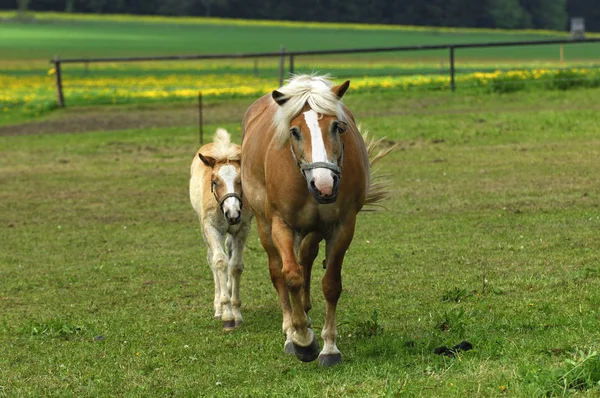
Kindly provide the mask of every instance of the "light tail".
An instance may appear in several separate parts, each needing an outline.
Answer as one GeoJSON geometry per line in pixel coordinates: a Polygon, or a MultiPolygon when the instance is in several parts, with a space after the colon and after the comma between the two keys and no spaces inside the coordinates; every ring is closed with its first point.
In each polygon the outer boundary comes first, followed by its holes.
{"type": "Polygon", "coordinates": [[[368,131],[361,131],[360,127],[358,127],[365,143],[368,155],[370,167],[370,183],[365,202],[367,208],[363,208],[363,211],[372,211],[384,208],[380,202],[390,195],[390,181],[386,179],[387,175],[381,175],[378,168],[373,168],[380,160],[392,152],[397,149],[398,145],[384,138],[377,139],[369,136],[368,131]]]}

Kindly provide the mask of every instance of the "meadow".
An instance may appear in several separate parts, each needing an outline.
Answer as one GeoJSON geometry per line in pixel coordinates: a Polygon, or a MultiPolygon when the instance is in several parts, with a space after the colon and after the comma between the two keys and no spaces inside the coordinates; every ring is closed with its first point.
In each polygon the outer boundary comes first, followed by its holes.
{"type": "MultiPolygon", "coordinates": [[[[399,396],[493,396],[596,395],[600,393],[599,321],[600,276],[597,252],[600,221],[598,214],[598,89],[576,91],[450,96],[445,93],[401,95],[397,93],[348,94],[346,101],[366,130],[398,143],[401,148],[380,164],[393,189],[383,211],[360,215],[356,236],[344,263],[344,291],[339,308],[340,348],[345,356],[342,365],[323,370],[316,363],[304,364],[283,353],[278,301],[269,280],[265,257],[254,228],[247,247],[242,292],[245,325],[229,335],[212,318],[212,282],[198,225],[187,195],[189,165],[197,144],[197,132],[193,126],[87,133],[0,137],[1,200],[0,259],[2,317],[0,321],[0,396],[399,396]],[[441,345],[451,347],[466,339],[475,347],[452,358],[433,353],[441,345]]],[[[312,317],[317,333],[322,325],[324,301],[317,287],[312,317]]],[[[223,123],[239,142],[238,120],[223,123]]]]}
{"type": "MultiPolygon", "coordinates": [[[[548,81],[568,83],[574,80],[549,78],[519,90],[490,90],[492,83],[456,93],[399,86],[362,87],[354,80],[344,99],[364,129],[399,145],[379,166],[390,182],[391,194],[381,211],[362,213],[343,269],[344,289],[337,312],[343,363],[328,370],[284,354],[279,304],[268,275],[265,256],[254,227],[246,249],[242,289],[244,325],[233,333],[224,333],[212,316],[213,282],[197,220],[188,199],[189,166],[199,143],[196,123],[180,116],[194,104],[171,97],[87,107],[85,101],[71,103],[63,110],[22,113],[20,106],[1,113],[0,131],[0,397],[164,396],[271,397],[510,396],[600,396],[600,289],[598,184],[600,89],[581,85],[547,86],[548,81]],[[157,123],[143,128],[103,127],[102,119],[125,119],[131,114],[157,123]],[[449,356],[436,354],[436,348],[453,345],[468,340],[474,349],[449,356]],[[16,128],[32,124],[31,134],[64,120],[73,120],[52,133],[20,135],[16,128]]],[[[239,143],[241,113],[259,95],[254,92],[241,95],[213,96],[207,102],[207,136],[218,127],[226,127],[239,143]]],[[[4,75],[36,78],[37,68],[51,78],[40,63],[53,46],[49,44],[27,59],[2,60],[4,75]]],[[[324,301],[318,287],[322,269],[314,268],[312,322],[318,335],[324,318],[324,301]]],[[[263,90],[276,88],[267,81],[263,90]]]]}

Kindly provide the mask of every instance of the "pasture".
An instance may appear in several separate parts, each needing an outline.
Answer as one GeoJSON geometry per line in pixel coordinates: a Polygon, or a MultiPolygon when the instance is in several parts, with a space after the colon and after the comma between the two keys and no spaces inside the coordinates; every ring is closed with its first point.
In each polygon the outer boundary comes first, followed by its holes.
{"type": "MultiPolygon", "coordinates": [[[[489,396],[600,395],[599,318],[600,266],[598,259],[599,101],[599,90],[540,91],[505,94],[418,92],[353,93],[351,88],[344,99],[364,128],[399,144],[400,148],[379,165],[394,188],[384,211],[359,214],[357,231],[343,267],[344,291],[337,310],[343,363],[328,370],[283,354],[280,309],[254,225],[246,250],[241,290],[245,325],[232,333],[222,333],[220,322],[212,319],[213,284],[198,223],[188,199],[189,164],[198,146],[197,129],[173,116],[168,127],[76,133],[77,124],[53,135],[0,136],[0,242],[0,347],[0,396],[349,396],[489,396]],[[454,346],[466,339],[474,348],[453,358],[433,353],[438,346],[454,346]]],[[[239,113],[253,101],[250,97],[224,101],[212,110],[219,122],[206,128],[226,127],[239,143],[239,113]]],[[[325,304],[318,288],[322,270],[314,267],[314,331],[319,333],[325,304]]],[[[128,111],[174,113],[179,108],[158,106],[128,111]]],[[[81,111],[68,109],[57,116],[68,117],[81,111]]]]}
{"type": "MultiPolygon", "coordinates": [[[[275,65],[260,65],[256,75],[253,63],[92,65],[65,67],[67,110],[54,110],[53,78],[47,60],[53,56],[109,56],[276,51],[281,43],[292,50],[556,37],[557,32],[501,32],[395,27],[279,23],[123,16],[100,20],[90,16],[39,14],[38,23],[2,22],[0,48],[0,164],[0,396],[220,396],[224,397],[291,396],[600,396],[599,315],[600,289],[598,184],[600,89],[575,87],[600,85],[596,67],[582,84],[571,84],[577,76],[556,76],[546,71],[558,63],[557,47],[457,54],[472,65],[470,72],[520,66],[541,68],[528,75],[499,75],[500,90],[486,73],[460,83],[456,94],[422,89],[432,82],[415,76],[408,86],[392,84],[389,75],[438,72],[448,54],[401,54],[353,59],[307,59],[297,67],[345,76],[357,75],[344,99],[364,128],[400,146],[379,165],[393,187],[383,211],[359,214],[356,234],[343,268],[344,291],[338,307],[339,347],[344,356],[341,364],[328,370],[284,354],[279,303],[269,278],[266,258],[253,225],[246,249],[241,293],[245,325],[231,333],[223,333],[220,322],[213,319],[213,283],[198,222],[188,198],[189,165],[198,147],[197,111],[191,99],[208,86],[223,91],[206,98],[205,142],[218,126],[227,128],[239,144],[241,115],[259,94],[276,88],[275,65]],[[453,357],[435,354],[436,347],[452,347],[465,340],[474,347],[453,357]],[[539,78],[541,89],[522,86],[516,92],[502,82],[539,78]],[[146,97],[114,94],[115,87],[148,93],[146,97]],[[255,91],[231,92],[248,81],[255,91]],[[172,89],[187,89],[192,94],[170,95],[172,89]]],[[[322,268],[314,266],[312,319],[319,335],[325,304],[319,289],[322,268]]],[[[567,47],[567,62],[594,64],[593,47],[567,47]]]]}

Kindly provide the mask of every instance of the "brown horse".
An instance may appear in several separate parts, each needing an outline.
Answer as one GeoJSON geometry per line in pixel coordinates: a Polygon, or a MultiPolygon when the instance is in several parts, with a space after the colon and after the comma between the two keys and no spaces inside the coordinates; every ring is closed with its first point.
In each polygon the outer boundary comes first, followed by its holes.
{"type": "MultiPolygon", "coordinates": [[[[294,353],[301,360],[307,362],[318,358],[321,365],[330,366],[341,362],[341,354],[337,347],[336,306],[342,290],[341,270],[344,256],[353,238],[357,214],[365,204],[373,203],[385,196],[381,186],[371,184],[370,164],[368,150],[351,113],[340,101],[349,86],[349,80],[335,87],[325,76],[301,75],[293,78],[287,85],[262,97],[249,107],[243,118],[242,163],[242,185],[248,202],[256,217],[260,240],[267,254],[271,278],[280,298],[283,314],[283,332],[286,336],[285,353],[294,353]],[[321,335],[324,341],[323,349],[319,354],[319,345],[312,330],[308,312],[311,308],[310,284],[311,270],[322,240],[326,242],[324,265],[327,269],[321,283],[326,302],[326,315],[321,335]]],[[[387,151],[377,155],[377,159],[386,155],[387,151]]]]}

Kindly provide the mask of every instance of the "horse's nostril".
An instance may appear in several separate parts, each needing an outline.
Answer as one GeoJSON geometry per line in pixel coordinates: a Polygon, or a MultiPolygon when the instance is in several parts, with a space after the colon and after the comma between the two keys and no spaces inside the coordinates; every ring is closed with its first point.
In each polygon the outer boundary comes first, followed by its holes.
{"type": "Polygon", "coordinates": [[[339,182],[339,177],[337,175],[333,175],[333,185],[336,186],[337,186],[337,185],[339,182]]]}
{"type": "Polygon", "coordinates": [[[315,190],[316,192],[317,188],[314,180],[312,180],[311,179],[310,184],[311,189],[315,190]]]}

